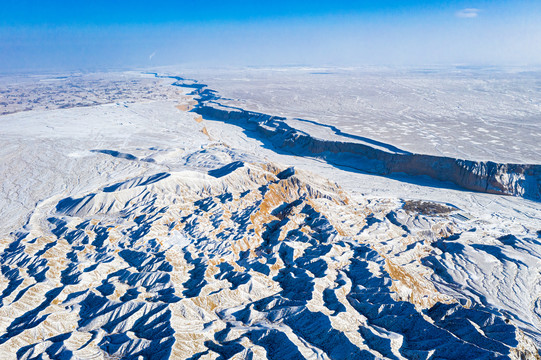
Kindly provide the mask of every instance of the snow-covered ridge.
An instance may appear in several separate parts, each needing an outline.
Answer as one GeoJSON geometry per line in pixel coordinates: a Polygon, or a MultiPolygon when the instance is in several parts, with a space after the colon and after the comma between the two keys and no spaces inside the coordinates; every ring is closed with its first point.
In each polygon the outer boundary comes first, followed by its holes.
{"type": "Polygon", "coordinates": [[[199,83],[179,77],[171,76],[178,81],[174,85],[195,89],[192,93],[200,103],[192,110],[207,118],[235,123],[251,131],[255,131],[272,143],[274,147],[304,156],[315,156],[331,163],[379,175],[388,175],[401,173],[413,176],[428,176],[439,181],[450,182],[469,190],[498,194],[518,196],[541,201],[541,164],[513,164],[468,160],[405,152],[391,145],[384,144],[349,142],[344,136],[344,141],[323,139],[292,127],[285,122],[286,118],[241,109],[220,104],[220,97],[216,92],[199,83]]]}
{"type": "MultiPolygon", "coordinates": [[[[333,359],[538,359],[541,340],[541,250],[540,203],[520,198],[417,185],[341,169],[319,160],[306,150],[278,146],[286,135],[275,136],[286,120],[252,112],[255,121],[245,120],[241,110],[238,120],[210,121],[189,110],[200,105],[217,106],[214,93],[200,84],[178,79],[188,89],[170,86],[171,81],[158,80],[172,100],[131,102],[50,110],[31,110],[2,116],[0,220],[0,358],[13,359],[333,359]],[[197,88],[201,90],[190,96],[184,94],[197,88]]],[[[407,154],[374,142],[369,147],[390,155],[407,154]]],[[[329,162],[336,154],[322,152],[329,162]]]]}
{"type": "Polygon", "coordinates": [[[434,271],[411,258],[426,259],[431,265],[444,260],[439,249],[447,246],[446,253],[459,256],[461,251],[446,244],[469,226],[449,216],[457,210],[432,204],[417,204],[415,209],[433,210],[431,215],[410,215],[393,202],[355,203],[335,184],[310,174],[272,164],[232,163],[205,173],[191,171],[138,177],[74,198],[66,198],[34,214],[26,228],[1,253],[3,283],[0,344],[17,349],[17,358],[29,359],[46,352],[51,358],[80,358],[97,357],[166,359],[211,357],[273,359],[319,358],[323,359],[436,358],[534,358],[537,351],[532,342],[496,307],[440,293],[429,279],[434,271]]]}
{"type": "Polygon", "coordinates": [[[284,118],[224,107],[212,103],[201,105],[194,111],[208,118],[234,122],[258,131],[262,135],[271,141],[274,146],[305,156],[315,156],[325,159],[334,164],[346,166],[363,171],[380,175],[388,175],[396,173],[403,173],[414,176],[420,176],[425,175],[440,181],[449,181],[468,190],[498,194],[513,195],[537,200],[541,200],[541,165],[517,164],[500,164],[493,162],[482,162],[419,154],[397,153],[363,144],[320,139],[295,129],[283,122],[284,118]]]}

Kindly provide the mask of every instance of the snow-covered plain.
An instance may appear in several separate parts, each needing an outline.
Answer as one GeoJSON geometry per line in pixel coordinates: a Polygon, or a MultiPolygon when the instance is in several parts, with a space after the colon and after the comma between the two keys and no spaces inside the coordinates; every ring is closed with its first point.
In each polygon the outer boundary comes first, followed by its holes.
{"type": "Polygon", "coordinates": [[[302,68],[206,70],[183,70],[183,76],[193,77],[215,89],[226,99],[222,103],[272,115],[285,116],[293,127],[326,137],[335,136],[334,132],[320,125],[331,125],[348,134],[380,141],[410,152],[475,160],[517,163],[541,163],[541,148],[538,141],[541,136],[541,73],[540,69],[504,68],[434,68],[425,69],[367,68],[338,69],[334,68],[302,68]],[[315,124],[294,119],[311,120],[315,124]]]}
{"type": "MultiPolygon", "coordinates": [[[[244,124],[242,114],[231,116],[231,120],[205,117],[200,98],[238,105],[242,102],[218,99],[195,82],[131,73],[58,77],[35,99],[21,111],[0,116],[0,171],[1,181],[0,206],[0,352],[5,358],[262,359],[436,359],[495,358],[538,359],[541,340],[541,208],[539,201],[468,191],[427,177],[406,175],[376,176],[336,165],[323,156],[299,156],[244,124]],[[82,106],[72,100],[53,109],[44,109],[70,87],[74,99],[85,93],[99,93],[94,104],[82,106]]],[[[252,108],[271,115],[290,115],[277,99],[287,96],[281,93],[274,99],[246,97],[252,108]]],[[[321,102],[312,99],[297,117],[320,113],[321,102]]],[[[27,94],[34,81],[10,79],[10,92],[16,94],[20,82],[27,94]]],[[[275,124],[303,125],[289,118],[261,124],[271,135],[275,124]]],[[[249,84],[246,88],[280,93],[280,86],[269,81],[268,86],[249,84]]],[[[521,150],[539,154],[539,145],[524,138],[521,150]]],[[[299,99],[312,97],[313,83],[296,92],[299,99]]],[[[494,161],[503,162],[523,156],[494,153],[494,161]]],[[[394,146],[414,151],[396,140],[372,146],[394,146]]],[[[387,138],[361,132],[368,142],[387,138]]],[[[516,98],[518,109],[534,109],[516,98]]],[[[291,110],[305,100],[291,100],[291,110]]],[[[328,134],[315,125],[319,138],[328,134]]],[[[534,154],[522,162],[536,163],[534,154]]],[[[476,157],[470,148],[463,158],[476,157]]],[[[478,111],[496,111],[487,105],[478,111]]]]}

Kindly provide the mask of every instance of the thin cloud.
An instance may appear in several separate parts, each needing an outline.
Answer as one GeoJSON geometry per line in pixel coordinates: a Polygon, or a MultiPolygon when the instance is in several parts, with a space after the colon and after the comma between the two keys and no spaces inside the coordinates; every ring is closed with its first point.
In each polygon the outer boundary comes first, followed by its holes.
{"type": "Polygon", "coordinates": [[[456,12],[455,15],[460,18],[476,18],[480,12],[482,10],[475,8],[466,8],[456,12]]]}

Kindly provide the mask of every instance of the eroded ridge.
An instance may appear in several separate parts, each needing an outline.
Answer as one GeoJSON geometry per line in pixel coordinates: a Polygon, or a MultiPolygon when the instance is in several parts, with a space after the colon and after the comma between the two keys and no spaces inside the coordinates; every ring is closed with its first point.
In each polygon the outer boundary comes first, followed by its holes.
{"type": "Polygon", "coordinates": [[[293,359],[310,358],[326,359],[537,358],[537,348],[504,311],[457,288],[453,297],[438,290],[433,280],[439,277],[444,284],[446,252],[457,257],[461,253],[451,251],[452,244],[468,225],[460,220],[455,207],[417,204],[407,206],[395,201],[354,201],[335,184],[306,173],[272,164],[252,164],[239,161],[207,172],[169,172],[131,179],[76,198],[66,198],[34,213],[25,229],[2,241],[1,266],[0,350],[18,349],[13,358],[94,358],[152,359],[181,358],[293,359]],[[428,266],[439,261],[438,273],[428,266]]]}
{"type": "Polygon", "coordinates": [[[155,73],[154,76],[176,79],[173,85],[193,89],[191,94],[198,103],[189,109],[206,118],[236,124],[253,133],[257,133],[259,138],[266,141],[275,148],[303,156],[311,156],[323,159],[332,164],[373,174],[388,176],[404,174],[408,176],[426,176],[442,182],[438,186],[449,186],[444,183],[449,182],[468,190],[497,194],[518,196],[535,200],[541,200],[541,164],[531,164],[502,163],[490,161],[479,161],[441,156],[411,153],[391,145],[343,132],[336,127],[302,119],[293,119],[329,129],[341,138],[337,139],[322,138],[291,126],[285,117],[275,116],[226,105],[217,92],[194,80],[188,80],[178,76],[166,76],[155,73]]]}
{"type": "Polygon", "coordinates": [[[278,149],[283,149],[302,156],[313,156],[324,159],[332,164],[373,174],[388,176],[395,174],[405,174],[411,176],[428,176],[433,179],[444,182],[450,182],[468,190],[497,194],[520,196],[536,200],[541,200],[541,164],[507,164],[488,161],[476,161],[429,155],[408,153],[400,150],[390,151],[388,146],[374,146],[368,143],[363,143],[322,139],[291,127],[285,122],[286,118],[268,115],[225,106],[215,103],[204,103],[194,111],[205,117],[239,124],[248,130],[255,131],[278,149]]]}

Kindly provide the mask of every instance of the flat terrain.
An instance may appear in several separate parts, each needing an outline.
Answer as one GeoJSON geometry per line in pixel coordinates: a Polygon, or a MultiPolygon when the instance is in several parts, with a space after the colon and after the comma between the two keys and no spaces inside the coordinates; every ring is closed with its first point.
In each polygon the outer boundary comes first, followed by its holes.
{"type": "Polygon", "coordinates": [[[333,136],[334,132],[320,125],[331,125],[348,134],[380,141],[410,152],[475,160],[518,163],[541,163],[541,148],[538,140],[541,136],[541,91],[540,72],[521,69],[502,69],[436,68],[420,70],[374,69],[281,68],[277,69],[254,69],[202,71],[183,71],[184,76],[193,76],[230,101],[224,103],[273,115],[286,116],[293,127],[327,138],[333,136]],[[293,120],[296,118],[314,121],[316,124],[293,120]]]}

